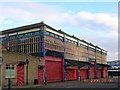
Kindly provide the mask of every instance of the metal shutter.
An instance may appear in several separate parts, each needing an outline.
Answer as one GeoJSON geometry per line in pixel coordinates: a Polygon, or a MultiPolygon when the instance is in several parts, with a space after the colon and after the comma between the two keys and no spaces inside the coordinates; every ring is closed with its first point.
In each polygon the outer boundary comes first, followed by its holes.
{"type": "Polygon", "coordinates": [[[78,73],[76,69],[70,69],[66,70],[66,80],[77,80],[78,73]]]}
{"type": "Polygon", "coordinates": [[[88,73],[88,69],[80,69],[80,74],[81,80],[86,79],[87,79],[88,73]]]}
{"type": "MultiPolygon", "coordinates": [[[[63,69],[62,71],[63,67],[62,61],[56,61],[58,60],[54,61],[46,60],[46,74],[47,82],[51,82],[62,81],[63,77],[63,69]]],[[[55,58],[53,59],[58,59],[56,58],[55,58]]]]}
{"type": "Polygon", "coordinates": [[[38,83],[39,85],[43,85],[44,81],[43,80],[43,68],[42,70],[39,66],[38,69],[38,83]]]}
{"type": "Polygon", "coordinates": [[[95,78],[95,67],[91,67],[90,70],[90,78],[95,78]]]}
{"type": "Polygon", "coordinates": [[[101,78],[102,76],[102,70],[100,69],[98,69],[98,78],[101,78]]]}
{"type": "Polygon", "coordinates": [[[106,79],[108,73],[107,71],[107,68],[104,68],[104,74],[103,74],[106,79]]]}
{"type": "Polygon", "coordinates": [[[17,68],[17,85],[20,85],[18,86],[23,85],[24,85],[24,65],[20,64],[22,65],[18,65],[17,68]]]}

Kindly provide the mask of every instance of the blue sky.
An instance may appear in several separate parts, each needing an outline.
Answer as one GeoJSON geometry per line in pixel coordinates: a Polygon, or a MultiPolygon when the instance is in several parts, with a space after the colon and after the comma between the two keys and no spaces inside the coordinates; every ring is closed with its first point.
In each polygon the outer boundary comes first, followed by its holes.
{"type": "MultiPolygon", "coordinates": [[[[43,21],[47,24],[55,28],[56,29],[61,29],[67,33],[71,35],[74,35],[80,38],[99,46],[102,48],[107,50],[108,52],[108,61],[113,60],[117,60],[118,58],[118,21],[117,23],[118,17],[118,3],[116,2],[40,2],[35,0],[34,2],[25,2],[21,0],[19,1],[21,2],[1,2],[0,5],[0,15],[1,19],[0,20],[1,30],[17,27],[24,25],[26,25],[36,23],[43,21]]],[[[13,1],[15,0],[11,0],[13,1]]]]}
{"type": "Polygon", "coordinates": [[[117,3],[118,2],[68,2],[70,3],[66,2],[58,2],[60,3],[54,2],[47,2],[49,3],[45,2],[47,4],[56,6],[62,8],[62,11],[66,11],[65,12],[69,10],[76,12],[86,10],[84,11],[89,11],[94,13],[98,12],[107,13],[105,12],[112,13],[117,13],[118,12],[117,8],[118,10],[117,3]]]}

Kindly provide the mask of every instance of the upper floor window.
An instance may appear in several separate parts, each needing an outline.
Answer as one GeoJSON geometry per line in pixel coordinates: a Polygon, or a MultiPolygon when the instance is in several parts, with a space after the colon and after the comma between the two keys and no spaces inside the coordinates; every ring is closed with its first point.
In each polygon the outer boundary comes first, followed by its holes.
{"type": "Polygon", "coordinates": [[[10,39],[12,39],[16,38],[15,34],[14,36],[10,36],[10,39]]]}
{"type": "Polygon", "coordinates": [[[96,49],[90,47],[87,49],[91,50],[95,50],[96,49]]]}
{"type": "Polygon", "coordinates": [[[55,35],[55,38],[59,38],[59,36],[57,35],[55,35]]]}
{"type": "Polygon", "coordinates": [[[54,37],[54,34],[53,33],[49,33],[51,34],[49,35],[54,37]]]}
{"type": "Polygon", "coordinates": [[[47,31],[46,30],[45,34],[48,35],[51,33],[47,31]]]}
{"type": "Polygon", "coordinates": [[[63,40],[63,37],[59,36],[59,39],[63,40]]]}
{"type": "Polygon", "coordinates": [[[21,37],[25,36],[22,34],[17,35],[20,37],[21,37]]]}

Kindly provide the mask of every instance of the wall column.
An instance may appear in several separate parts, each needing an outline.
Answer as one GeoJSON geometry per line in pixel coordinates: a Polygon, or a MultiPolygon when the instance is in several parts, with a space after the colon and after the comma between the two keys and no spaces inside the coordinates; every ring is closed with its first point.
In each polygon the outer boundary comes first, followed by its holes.
{"type": "Polygon", "coordinates": [[[95,64],[95,79],[99,78],[98,77],[98,67],[96,62],[95,64]]]}
{"type": "Polygon", "coordinates": [[[80,66],[78,66],[78,80],[81,80],[80,73],[80,66]]]}
{"type": "Polygon", "coordinates": [[[65,34],[63,39],[64,47],[64,54],[63,52],[64,56],[64,81],[66,81],[66,71],[67,63],[65,59],[66,57],[66,47],[65,42],[66,44],[65,36],[65,34]]]}
{"type": "Polygon", "coordinates": [[[9,39],[9,35],[8,32],[5,36],[6,40],[5,43],[5,47],[8,49],[9,44],[8,46],[9,39]]]}
{"type": "Polygon", "coordinates": [[[104,78],[104,68],[102,66],[102,78],[104,78]]]}
{"type": "Polygon", "coordinates": [[[66,62],[64,58],[64,81],[66,81],[66,62]]]}
{"type": "Polygon", "coordinates": [[[44,77],[44,85],[47,85],[46,72],[45,57],[45,52],[46,54],[45,45],[45,26],[41,26],[40,29],[41,34],[40,35],[42,39],[42,44],[41,42],[42,50],[42,54],[44,66],[43,71],[44,69],[44,75],[43,73],[44,77]]]}
{"type": "Polygon", "coordinates": [[[90,66],[88,66],[88,79],[90,79],[90,66]]]}

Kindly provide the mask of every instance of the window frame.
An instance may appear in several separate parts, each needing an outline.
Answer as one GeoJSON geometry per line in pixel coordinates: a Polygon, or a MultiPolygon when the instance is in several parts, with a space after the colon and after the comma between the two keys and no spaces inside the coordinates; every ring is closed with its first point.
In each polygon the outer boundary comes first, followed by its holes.
{"type": "Polygon", "coordinates": [[[6,64],[5,69],[5,78],[15,78],[15,71],[16,69],[14,64],[6,64]],[[9,76],[8,74],[9,72],[9,76]],[[11,76],[10,74],[11,72],[11,76]]]}

